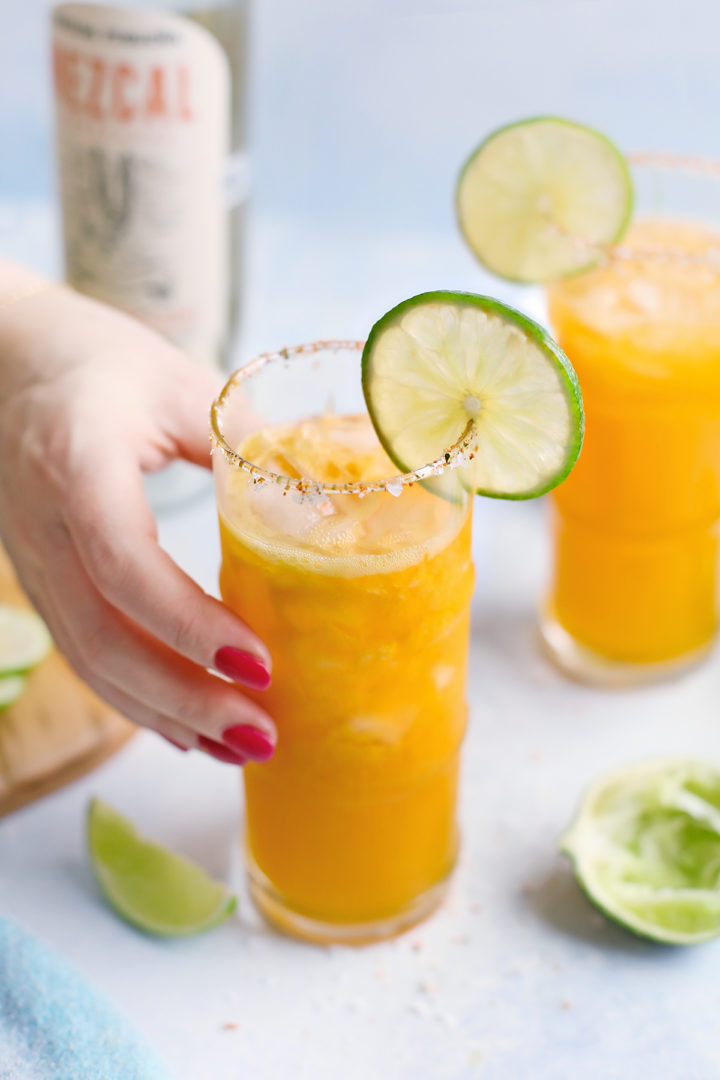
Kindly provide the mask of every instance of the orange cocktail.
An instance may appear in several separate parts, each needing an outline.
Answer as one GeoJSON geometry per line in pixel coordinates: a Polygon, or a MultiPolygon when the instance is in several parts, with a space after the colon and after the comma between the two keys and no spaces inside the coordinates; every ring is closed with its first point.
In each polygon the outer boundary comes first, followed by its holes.
{"type": "Polygon", "coordinates": [[[658,219],[638,222],[605,266],[552,286],[549,295],[551,325],[580,378],[586,410],[586,435],[582,455],[572,475],[554,495],[556,509],[554,581],[544,628],[546,639],[562,665],[578,675],[610,681],[637,681],[692,662],[708,648],[717,629],[717,569],[720,508],[720,235],[700,225],[658,219]]]}
{"type": "Polygon", "coordinates": [[[456,799],[460,748],[466,723],[465,685],[469,603],[473,581],[468,500],[451,469],[438,467],[428,482],[391,478],[396,471],[380,446],[365,411],[360,412],[358,351],[347,346],[314,351],[308,346],[286,363],[278,356],[241,372],[215,409],[223,441],[241,456],[215,453],[222,548],[221,596],[267,643],[273,658],[273,685],[258,698],[277,723],[279,738],[273,761],[245,767],[246,837],[251,892],[262,911],[282,929],[321,941],[365,941],[395,933],[427,914],[438,902],[457,855],[456,799]],[[266,381],[272,384],[251,403],[262,419],[232,421],[232,404],[266,381]]]}

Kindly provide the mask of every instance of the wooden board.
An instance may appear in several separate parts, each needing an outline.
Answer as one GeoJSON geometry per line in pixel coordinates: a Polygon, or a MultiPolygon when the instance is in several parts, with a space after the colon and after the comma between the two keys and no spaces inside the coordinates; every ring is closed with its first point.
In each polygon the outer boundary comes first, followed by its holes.
{"type": "MultiPolygon", "coordinates": [[[[90,770],[122,746],[133,733],[134,727],[95,695],[75,674],[57,650],[53,651],[29,676],[27,688],[18,702],[0,714],[0,816],[5,815],[77,778],[90,770]]],[[[18,584],[7,556],[0,546],[0,603],[30,606],[18,584]]]]}

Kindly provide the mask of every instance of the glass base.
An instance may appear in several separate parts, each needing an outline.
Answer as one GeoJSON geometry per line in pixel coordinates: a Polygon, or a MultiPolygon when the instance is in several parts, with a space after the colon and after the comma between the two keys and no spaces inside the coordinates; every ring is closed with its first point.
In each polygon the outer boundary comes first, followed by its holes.
{"type": "Polygon", "coordinates": [[[539,626],[542,642],[551,659],[562,672],[576,680],[593,685],[610,688],[624,688],[649,684],[678,676],[703,661],[713,648],[713,638],[701,647],[674,658],[658,662],[628,662],[615,660],[595,651],[579,642],[547,611],[540,616],[539,626]]]}
{"type": "Polygon", "coordinates": [[[248,856],[248,886],[250,895],[256,906],[269,923],[288,935],[318,944],[329,945],[338,944],[354,946],[360,946],[392,938],[411,928],[431,915],[442,902],[446,894],[451,874],[416,898],[402,910],[388,917],[364,923],[333,923],[315,919],[292,909],[248,856]]]}

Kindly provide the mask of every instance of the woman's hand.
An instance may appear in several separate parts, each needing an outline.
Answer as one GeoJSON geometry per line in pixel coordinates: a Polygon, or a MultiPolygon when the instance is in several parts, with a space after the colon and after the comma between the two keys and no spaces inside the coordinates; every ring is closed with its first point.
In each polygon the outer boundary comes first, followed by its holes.
{"type": "Polygon", "coordinates": [[[0,534],[28,595],[48,624],[55,641],[80,676],[121,713],[185,749],[196,747],[233,764],[272,756],[276,731],[269,716],[233,684],[206,670],[212,667],[245,686],[263,690],[269,683],[270,657],[261,640],[223,604],[203,592],[158,545],[156,524],[143,494],[142,475],[178,458],[209,466],[208,409],[217,387],[213,377],[139,322],[61,287],[34,286],[23,272],[0,264],[0,534]]]}

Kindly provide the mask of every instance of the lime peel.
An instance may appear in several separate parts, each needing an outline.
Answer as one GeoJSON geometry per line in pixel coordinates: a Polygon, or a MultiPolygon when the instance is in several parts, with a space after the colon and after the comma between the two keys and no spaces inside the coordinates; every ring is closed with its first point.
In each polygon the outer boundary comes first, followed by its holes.
{"type": "Polygon", "coordinates": [[[697,944],[720,935],[720,768],[678,756],[643,762],[600,778],[588,788],[574,822],[560,840],[560,849],[571,859],[576,878],[590,900],[607,916],[638,935],[665,944],[697,944]]]}
{"type": "Polygon", "coordinates": [[[91,864],[102,893],[112,908],[126,921],[149,934],[168,937],[187,936],[204,932],[216,926],[235,910],[236,899],[225,886],[214,881],[195,863],[141,837],[131,822],[95,797],[90,802],[87,815],[87,843],[91,864]]]}

